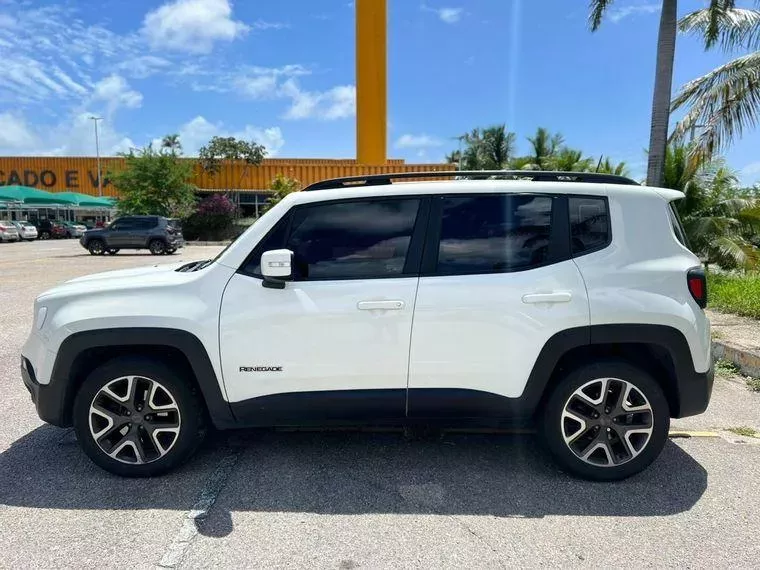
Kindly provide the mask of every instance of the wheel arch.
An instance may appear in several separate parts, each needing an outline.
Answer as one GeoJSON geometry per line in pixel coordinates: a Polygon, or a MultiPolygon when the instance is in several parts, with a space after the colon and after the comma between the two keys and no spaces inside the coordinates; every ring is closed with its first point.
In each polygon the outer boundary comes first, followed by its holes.
{"type": "Polygon", "coordinates": [[[157,328],[117,328],[103,330],[83,331],[67,337],[60,346],[51,375],[50,387],[58,386],[57,409],[48,421],[61,426],[71,426],[73,404],[77,391],[88,374],[97,367],[113,359],[128,355],[145,355],[181,369],[184,376],[197,385],[212,422],[219,429],[233,427],[236,422],[229,405],[223,398],[221,387],[206,350],[201,341],[193,334],[179,329],[157,328]]]}
{"type": "Polygon", "coordinates": [[[700,413],[707,405],[686,394],[690,380],[700,376],[707,377],[708,388],[707,399],[712,385],[712,374],[700,375],[695,372],[686,337],[675,328],[663,325],[631,324],[617,324],[580,327],[560,332],[549,339],[543,348],[533,368],[521,399],[529,409],[536,411],[542,408],[552,390],[562,377],[574,369],[593,360],[610,359],[622,360],[645,370],[661,385],[668,401],[671,417],[679,417],[700,413]]]}

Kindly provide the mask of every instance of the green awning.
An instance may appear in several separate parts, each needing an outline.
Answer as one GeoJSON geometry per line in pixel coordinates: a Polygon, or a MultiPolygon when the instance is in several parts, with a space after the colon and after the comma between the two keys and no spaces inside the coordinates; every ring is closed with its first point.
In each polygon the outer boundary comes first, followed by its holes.
{"type": "Polygon", "coordinates": [[[47,204],[72,205],[72,202],[60,197],[56,194],[29,187],[13,185],[11,186],[0,186],[0,200],[17,201],[26,204],[35,204],[42,205],[47,204]]]}
{"type": "Polygon", "coordinates": [[[61,192],[59,193],[55,193],[54,196],[64,199],[69,203],[79,207],[88,208],[113,208],[113,202],[111,198],[98,197],[86,194],[75,192],[61,192]]]}

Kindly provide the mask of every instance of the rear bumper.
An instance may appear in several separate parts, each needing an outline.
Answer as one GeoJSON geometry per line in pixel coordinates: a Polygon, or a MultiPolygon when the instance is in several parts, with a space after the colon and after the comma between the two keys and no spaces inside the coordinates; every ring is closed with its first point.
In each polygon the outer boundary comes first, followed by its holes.
{"type": "Polygon", "coordinates": [[[714,366],[711,364],[707,372],[701,373],[694,372],[678,374],[677,378],[679,398],[679,409],[677,415],[672,416],[679,418],[701,414],[706,410],[710,401],[713,387],[714,377],[714,366]]]}

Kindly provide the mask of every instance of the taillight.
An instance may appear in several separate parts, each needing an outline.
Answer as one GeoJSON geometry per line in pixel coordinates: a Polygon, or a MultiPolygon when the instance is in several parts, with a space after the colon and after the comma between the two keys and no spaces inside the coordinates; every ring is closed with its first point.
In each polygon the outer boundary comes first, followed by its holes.
{"type": "Polygon", "coordinates": [[[689,291],[695,301],[701,308],[705,308],[707,304],[707,285],[705,273],[701,268],[695,268],[688,271],[687,276],[687,283],[689,291]]]}

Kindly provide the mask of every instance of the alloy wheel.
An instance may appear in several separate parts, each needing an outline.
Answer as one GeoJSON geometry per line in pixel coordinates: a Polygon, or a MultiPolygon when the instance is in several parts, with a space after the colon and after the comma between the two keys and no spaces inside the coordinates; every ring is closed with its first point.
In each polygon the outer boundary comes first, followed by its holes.
{"type": "Polygon", "coordinates": [[[181,426],[181,415],[176,399],[164,385],[152,379],[141,376],[125,376],[110,381],[97,392],[90,405],[89,412],[89,426],[91,436],[101,450],[110,457],[123,463],[134,464],[150,463],[164,457],[177,442],[181,426]]]}
{"type": "Polygon", "coordinates": [[[617,378],[598,378],[585,383],[573,392],[566,402],[561,416],[561,428],[564,441],[573,454],[585,462],[596,466],[609,467],[621,465],[632,460],[645,449],[651,438],[653,427],[653,411],[650,403],[646,397],[633,383],[617,378]]]}

